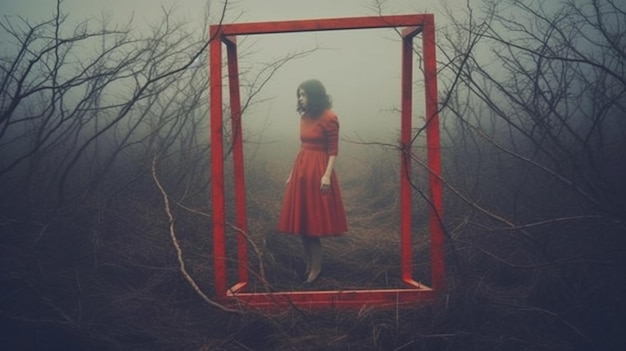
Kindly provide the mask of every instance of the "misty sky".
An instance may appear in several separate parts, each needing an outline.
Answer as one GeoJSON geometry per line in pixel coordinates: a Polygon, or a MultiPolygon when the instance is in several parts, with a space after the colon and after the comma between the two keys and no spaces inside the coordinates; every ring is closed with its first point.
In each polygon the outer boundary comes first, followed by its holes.
{"type": "MultiPolygon", "coordinates": [[[[275,75],[259,97],[263,102],[253,106],[245,116],[246,129],[255,129],[262,125],[267,125],[267,132],[291,133],[297,138],[298,116],[295,111],[295,89],[301,81],[311,78],[318,78],[325,84],[334,101],[334,109],[340,117],[342,138],[353,138],[356,134],[372,139],[393,142],[400,123],[398,113],[392,111],[400,105],[400,45],[396,33],[391,29],[342,31],[253,36],[239,39],[242,71],[248,67],[253,74],[256,68],[290,53],[320,48],[307,57],[290,62],[275,75]]],[[[175,8],[174,15],[203,29],[203,15],[208,3],[204,0],[64,0],[63,7],[68,14],[70,23],[110,16],[121,24],[133,17],[133,28],[141,29],[162,17],[161,6],[175,8]]],[[[346,0],[295,1],[291,0],[230,0],[226,18],[226,23],[315,18],[332,18],[376,15],[372,1],[346,0]]],[[[4,15],[19,15],[35,21],[49,17],[54,11],[55,0],[0,0],[4,15]]],[[[384,14],[435,13],[437,25],[440,1],[389,0],[384,5],[384,14]]],[[[423,113],[423,98],[418,69],[415,75],[414,110],[415,124],[419,124],[423,113]]],[[[210,3],[212,18],[216,19],[224,3],[215,1],[210,3]]]]}

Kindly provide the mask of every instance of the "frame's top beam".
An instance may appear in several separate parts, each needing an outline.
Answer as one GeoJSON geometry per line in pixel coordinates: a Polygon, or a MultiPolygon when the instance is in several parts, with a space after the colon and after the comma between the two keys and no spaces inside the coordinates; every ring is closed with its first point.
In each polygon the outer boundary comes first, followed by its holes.
{"type": "Polygon", "coordinates": [[[399,27],[420,27],[434,15],[430,14],[414,14],[412,15],[400,15],[369,17],[361,17],[330,19],[319,19],[299,20],[268,22],[259,22],[232,24],[213,25],[209,28],[212,34],[219,30],[222,36],[265,34],[316,31],[360,29],[386,28],[399,27]]]}

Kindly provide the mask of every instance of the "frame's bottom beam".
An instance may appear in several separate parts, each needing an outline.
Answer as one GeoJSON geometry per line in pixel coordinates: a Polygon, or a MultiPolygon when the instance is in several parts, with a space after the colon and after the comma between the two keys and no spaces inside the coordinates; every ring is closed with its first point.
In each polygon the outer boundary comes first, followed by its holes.
{"type": "Polygon", "coordinates": [[[227,296],[222,302],[231,307],[247,308],[251,307],[272,309],[294,307],[307,309],[324,308],[361,308],[367,306],[388,307],[416,305],[422,302],[434,300],[436,295],[434,290],[418,283],[419,288],[405,289],[352,290],[285,292],[261,293],[249,293],[237,292],[242,287],[238,284],[228,291],[227,296]]]}

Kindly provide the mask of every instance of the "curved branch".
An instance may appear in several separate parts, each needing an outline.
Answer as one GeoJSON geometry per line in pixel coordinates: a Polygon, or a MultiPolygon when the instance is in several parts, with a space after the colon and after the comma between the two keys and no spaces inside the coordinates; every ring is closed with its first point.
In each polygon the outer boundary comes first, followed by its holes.
{"type": "Polygon", "coordinates": [[[167,215],[169,224],[169,232],[172,243],[177,253],[177,257],[179,265],[179,269],[182,275],[192,288],[206,303],[223,311],[233,313],[241,313],[241,311],[228,308],[209,298],[200,288],[193,278],[187,271],[183,257],[183,253],[178,241],[175,230],[174,225],[175,220],[170,208],[169,198],[158,178],[156,171],[156,156],[154,156],[152,164],[152,177],[163,198],[164,204],[164,209],[167,215]]]}

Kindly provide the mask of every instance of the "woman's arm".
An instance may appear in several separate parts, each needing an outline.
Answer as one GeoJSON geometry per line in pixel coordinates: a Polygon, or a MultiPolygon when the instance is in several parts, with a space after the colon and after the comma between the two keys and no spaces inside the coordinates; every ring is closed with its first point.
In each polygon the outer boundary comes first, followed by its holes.
{"type": "Polygon", "coordinates": [[[328,159],[326,169],[321,179],[321,184],[320,186],[323,193],[329,192],[331,181],[331,177],[336,159],[338,154],[339,130],[339,125],[338,118],[331,110],[325,117],[324,126],[324,130],[327,142],[328,150],[327,149],[328,159]]]}
{"type": "Polygon", "coordinates": [[[337,155],[331,155],[328,159],[326,170],[321,179],[321,184],[320,188],[323,192],[327,192],[330,188],[331,180],[331,176],[336,159],[337,155]]]}

